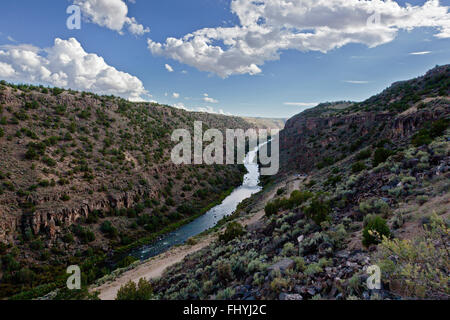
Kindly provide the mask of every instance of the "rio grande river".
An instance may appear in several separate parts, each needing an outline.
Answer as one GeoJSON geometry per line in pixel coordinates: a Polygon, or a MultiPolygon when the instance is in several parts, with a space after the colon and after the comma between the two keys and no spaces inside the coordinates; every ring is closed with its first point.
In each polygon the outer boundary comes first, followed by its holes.
{"type": "Polygon", "coordinates": [[[200,217],[188,224],[164,236],[152,244],[144,246],[133,252],[132,255],[142,260],[145,260],[160,254],[170,249],[171,247],[185,243],[188,239],[201,233],[215,226],[223,218],[232,214],[236,209],[239,203],[261,190],[259,183],[260,174],[258,165],[255,160],[259,146],[247,154],[244,164],[248,172],[244,178],[243,184],[232,192],[221,204],[216,206],[200,217]]]}

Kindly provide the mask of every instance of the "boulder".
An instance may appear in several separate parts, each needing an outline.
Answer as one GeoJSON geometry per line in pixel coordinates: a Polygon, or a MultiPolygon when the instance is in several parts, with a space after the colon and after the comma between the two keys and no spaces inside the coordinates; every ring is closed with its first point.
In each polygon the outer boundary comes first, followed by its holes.
{"type": "Polygon", "coordinates": [[[292,259],[286,258],[269,267],[268,270],[270,271],[274,270],[285,271],[294,267],[295,263],[292,259]]]}
{"type": "Polygon", "coordinates": [[[291,294],[281,293],[279,296],[279,300],[296,301],[303,300],[303,297],[299,294],[291,294]]]}

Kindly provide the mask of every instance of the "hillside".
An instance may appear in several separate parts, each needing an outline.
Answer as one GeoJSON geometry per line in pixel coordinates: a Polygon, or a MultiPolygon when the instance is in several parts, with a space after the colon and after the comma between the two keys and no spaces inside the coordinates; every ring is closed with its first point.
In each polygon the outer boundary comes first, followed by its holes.
{"type": "Polygon", "coordinates": [[[449,78],[450,66],[442,66],[432,70],[423,77],[394,85],[379,95],[357,104],[351,103],[324,104],[289,119],[281,135],[282,173],[266,182],[264,191],[241,205],[218,240],[208,247],[187,257],[182,263],[170,268],[160,280],[152,281],[155,297],[159,299],[228,299],[257,300],[273,299],[288,300],[351,299],[446,299],[450,298],[449,281],[449,259],[450,171],[450,116],[449,78]],[[381,288],[377,290],[367,288],[368,268],[374,265],[381,268],[381,288]],[[245,228],[235,221],[258,211],[264,207],[265,218],[245,228]],[[410,86],[420,99],[408,100],[403,89],[410,86]],[[399,108],[396,100],[406,104],[399,108]]]}
{"type": "Polygon", "coordinates": [[[393,140],[396,144],[401,142],[429,122],[434,120],[441,119],[448,115],[449,101],[449,90],[450,66],[442,66],[429,71],[425,76],[393,85],[382,93],[359,103],[346,102],[321,104],[289,119],[280,135],[282,169],[285,173],[290,171],[307,172],[314,168],[321,168],[334,164],[361,149],[382,140],[393,140]]]}
{"type": "Polygon", "coordinates": [[[0,297],[6,296],[51,282],[62,275],[67,264],[94,265],[86,276],[88,282],[102,276],[106,259],[112,259],[112,251],[121,251],[145,240],[150,242],[160,231],[168,230],[201,214],[241,183],[246,169],[242,166],[182,166],[176,166],[169,160],[173,145],[170,136],[174,129],[185,128],[193,132],[193,121],[204,121],[203,129],[250,128],[251,124],[240,118],[202,113],[192,113],[162,105],[146,103],[131,103],[122,99],[60,89],[7,84],[1,81],[0,88],[0,229],[0,267],[0,297]]]}

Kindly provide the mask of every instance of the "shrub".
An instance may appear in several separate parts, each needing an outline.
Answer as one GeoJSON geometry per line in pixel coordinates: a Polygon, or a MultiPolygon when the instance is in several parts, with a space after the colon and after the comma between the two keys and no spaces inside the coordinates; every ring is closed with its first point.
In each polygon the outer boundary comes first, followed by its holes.
{"type": "Polygon", "coordinates": [[[239,223],[235,222],[231,222],[231,223],[227,225],[226,231],[221,235],[219,236],[219,240],[225,242],[225,243],[229,242],[238,237],[242,236],[244,233],[243,227],[239,223]]]}
{"type": "Polygon", "coordinates": [[[289,200],[293,207],[301,205],[309,199],[313,197],[313,195],[311,192],[305,191],[303,192],[296,190],[292,192],[289,200]]]}
{"type": "Polygon", "coordinates": [[[73,231],[81,241],[83,243],[89,243],[95,240],[95,235],[91,230],[83,228],[82,226],[78,225],[73,225],[72,228],[73,231]]]}
{"type": "Polygon", "coordinates": [[[116,237],[118,234],[118,232],[116,228],[112,225],[110,221],[105,221],[101,226],[101,231],[109,237],[112,238],[116,237]]]}
{"type": "Polygon", "coordinates": [[[377,167],[380,164],[386,162],[387,159],[392,155],[392,151],[388,150],[384,148],[380,148],[376,149],[373,159],[373,167],[377,167]]]}
{"type": "Polygon", "coordinates": [[[309,265],[308,265],[305,270],[304,273],[309,276],[312,276],[319,273],[323,272],[323,270],[319,263],[313,263],[309,265]]]}
{"type": "Polygon", "coordinates": [[[288,288],[289,284],[289,282],[287,279],[279,277],[277,277],[272,281],[270,286],[271,286],[272,291],[279,293],[288,288]]]}
{"type": "Polygon", "coordinates": [[[150,300],[153,295],[153,290],[151,284],[146,280],[141,278],[137,286],[134,282],[130,281],[125,285],[120,288],[117,294],[116,300],[126,300],[124,301],[137,300],[141,301],[144,300],[150,300]]]}
{"type": "Polygon", "coordinates": [[[353,173],[357,173],[362,171],[366,169],[366,165],[363,162],[359,161],[352,165],[352,171],[353,173]]]}
{"type": "Polygon", "coordinates": [[[278,208],[274,202],[270,202],[266,204],[265,209],[265,214],[268,218],[269,217],[277,213],[278,212],[278,208]]]}
{"type": "Polygon", "coordinates": [[[35,251],[38,251],[43,249],[44,245],[42,241],[41,240],[37,240],[35,241],[30,244],[30,248],[35,251]]]}
{"type": "Polygon", "coordinates": [[[218,276],[221,281],[227,281],[232,279],[233,277],[232,271],[231,269],[231,265],[228,263],[221,261],[220,263],[219,261],[217,268],[217,272],[218,276]]]}
{"type": "Polygon", "coordinates": [[[3,128],[0,127],[0,138],[4,136],[4,132],[3,128]]]}
{"type": "Polygon", "coordinates": [[[383,278],[386,278],[391,284],[395,283],[396,290],[400,294],[407,297],[415,297],[433,299],[448,299],[450,292],[448,287],[450,270],[447,242],[449,237],[449,229],[444,221],[435,214],[432,214],[430,225],[426,226],[424,235],[412,240],[394,240],[384,239],[379,247],[377,259],[383,273],[383,278]]]}
{"type": "Polygon", "coordinates": [[[327,180],[326,182],[325,180],[324,186],[329,186],[336,187],[337,184],[342,181],[342,176],[340,175],[330,175],[327,180]]]}
{"type": "Polygon", "coordinates": [[[231,288],[226,288],[223,290],[218,292],[216,298],[218,300],[230,300],[235,294],[235,290],[231,288]]]}
{"type": "Polygon", "coordinates": [[[282,255],[285,256],[289,257],[295,255],[296,253],[296,249],[294,244],[289,242],[285,244],[282,251],[282,255]]]}
{"type": "Polygon", "coordinates": [[[330,214],[331,210],[331,208],[328,201],[326,201],[318,197],[315,197],[312,201],[310,205],[304,210],[307,217],[311,219],[318,225],[319,225],[323,222],[331,220],[330,214]]]}
{"type": "Polygon", "coordinates": [[[446,119],[441,119],[427,125],[427,128],[420,130],[417,134],[413,136],[412,140],[412,144],[417,147],[430,144],[432,140],[444,134],[449,125],[450,120],[446,119]]]}
{"type": "Polygon", "coordinates": [[[369,149],[365,149],[367,150],[364,150],[357,154],[356,159],[358,161],[366,160],[367,159],[371,157],[372,153],[373,152],[369,149]]]}
{"type": "Polygon", "coordinates": [[[384,219],[379,216],[367,216],[365,222],[365,226],[363,230],[363,239],[362,241],[364,246],[368,247],[372,244],[378,244],[382,241],[383,237],[390,237],[390,230],[387,224],[385,219],[384,219]]]}
{"type": "Polygon", "coordinates": [[[126,257],[120,261],[120,263],[116,266],[119,268],[125,268],[129,266],[135,262],[139,260],[138,259],[132,256],[128,256],[126,257]]]}
{"type": "Polygon", "coordinates": [[[364,214],[374,213],[379,214],[386,216],[391,212],[391,210],[389,206],[384,200],[380,199],[370,199],[366,201],[362,201],[359,205],[359,210],[364,214]]]}
{"type": "Polygon", "coordinates": [[[70,233],[68,233],[64,235],[62,239],[65,243],[72,243],[74,242],[74,238],[72,234],[70,233]]]}

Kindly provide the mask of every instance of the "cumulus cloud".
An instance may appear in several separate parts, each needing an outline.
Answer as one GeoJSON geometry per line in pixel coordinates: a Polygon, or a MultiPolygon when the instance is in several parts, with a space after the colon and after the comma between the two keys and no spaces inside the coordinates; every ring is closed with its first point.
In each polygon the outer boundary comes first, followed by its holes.
{"type": "Polygon", "coordinates": [[[169,64],[165,64],[165,67],[167,71],[171,73],[172,72],[174,72],[174,69],[169,64]]]}
{"type": "Polygon", "coordinates": [[[314,51],[326,52],[352,43],[358,43],[373,47],[393,41],[400,30],[412,30],[419,27],[428,27],[436,29],[435,37],[450,38],[450,20],[449,7],[440,4],[439,0],[428,0],[422,5],[413,6],[408,4],[403,6],[392,0],[261,0],[257,1],[239,0],[231,0],[231,11],[238,16],[241,24],[230,27],[204,28],[188,34],[181,38],[168,37],[164,44],[148,39],[148,47],[152,54],[164,56],[194,67],[201,71],[212,72],[224,78],[236,74],[246,74],[255,75],[262,72],[260,68],[266,61],[277,60],[283,50],[314,51]]]}
{"type": "Polygon", "coordinates": [[[219,103],[219,101],[213,98],[209,97],[209,95],[205,93],[203,99],[204,102],[211,103],[215,103],[213,104],[219,103]]]}
{"type": "Polygon", "coordinates": [[[143,101],[145,96],[149,96],[141,81],[136,77],[116,69],[105,62],[103,58],[95,54],[85,52],[80,43],[74,37],[67,40],[56,38],[53,47],[42,49],[29,45],[7,46],[0,46],[0,78],[14,82],[36,83],[85,91],[91,91],[99,94],[116,95],[135,101],[143,101]]]}
{"type": "Polygon", "coordinates": [[[74,0],[72,4],[80,6],[83,17],[90,22],[98,25],[119,32],[121,35],[126,27],[130,33],[137,35],[142,35],[151,31],[150,30],[137,22],[135,18],[128,16],[128,5],[122,0],[74,0]]]}
{"type": "Polygon", "coordinates": [[[175,93],[172,94],[173,98],[178,99],[180,96],[180,94],[178,93],[173,92],[175,93]]]}

